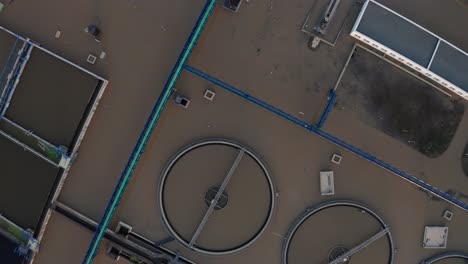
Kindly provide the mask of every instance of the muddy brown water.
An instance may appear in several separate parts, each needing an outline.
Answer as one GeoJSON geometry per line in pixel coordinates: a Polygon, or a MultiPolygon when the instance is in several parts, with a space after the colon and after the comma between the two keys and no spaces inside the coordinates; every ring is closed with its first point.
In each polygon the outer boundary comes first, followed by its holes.
{"type": "Polygon", "coordinates": [[[2,263],[15,264],[22,264],[23,262],[23,258],[14,253],[14,251],[17,246],[16,244],[7,239],[2,236],[0,236],[0,258],[2,262],[2,263]]]}
{"type": "Polygon", "coordinates": [[[38,49],[33,49],[31,56],[28,62],[18,85],[13,95],[10,106],[5,115],[25,128],[32,130],[38,135],[55,145],[63,145],[69,147],[72,143],[73,138],[84,114],[87,106],[98,83],[97,79],[81,71],[38,49]]]}
{"type": "Polygon", "coordinates": [[[39,221],[41,214],[53,185],[54,181],[60,170],[45,161],[24,150],[20,147],[3,136],[0,136],[0,167],[2,168],[0,175],[2,181],[0,185],[0,213],[23,228],[30,228],[34,230],[39,221]]]}
{"type": "MultiPolygon", "coordinates": [[[[22,41],[18,41],[15,47],[15,38],[11,35],[3,31],[0,31],[0,44],[1,42],[0,51],[0,72],[3,72],[3,76],[2,74],[1,79],[2,80],[6,79],[7,75],[7,72],[5,68],[7,66],[6,64],[11,53],[14,48],[15,50],[22,45],[22,41]]],[[[13,62],[13,56],[12,55],[9,62],[13,62]]],[[[1,92],[3,87],[1,89],[0,87],[0,92],[1,92]]]]}

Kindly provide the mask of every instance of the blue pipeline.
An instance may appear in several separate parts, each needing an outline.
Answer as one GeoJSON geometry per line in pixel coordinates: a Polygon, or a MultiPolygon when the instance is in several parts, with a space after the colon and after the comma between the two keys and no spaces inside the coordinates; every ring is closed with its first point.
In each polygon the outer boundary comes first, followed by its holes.
{"type": "Polygon", "coordinates": [[[273,106],[257,98],[252,96],[245,92],[228,84],[205,73],[189,65],[185,65],[184,69],[191,73],[216,85],[253,103],[263,108],[276,115],[288,120],[294,124],[301,127],[306,129],[310,129],[314,125],[309,124],[302,120],[285,112],[280,109],[273,106]]]}
{"type": "Polygon", "coordinates": [[[189,65],[185,65],[184,69],[196,76],[201,78],[230,92],[237,95],[246,100],[253,103],[274,114],[298,126],[303,128],[312,133],[338,146],[343,148],[360,157],[414,184],[422,189],[427,191],[467,211],[468,211],[468,204],[465,203],[430,185],[425,182],[370,154],[324,131],[320,130],[317,126],[311,125],[265,102],[248,94],[243,91],[201,71],[189,65]]]}
{"type": "Polygon", "coordinates": [[[322,126],[323,126],[335,104],[336,100],[336,93],[334,89],[330,90],[328,98],[327,103],[321,115],[319,120],[316,125],[317,128],[322,128],[322,126]]]}

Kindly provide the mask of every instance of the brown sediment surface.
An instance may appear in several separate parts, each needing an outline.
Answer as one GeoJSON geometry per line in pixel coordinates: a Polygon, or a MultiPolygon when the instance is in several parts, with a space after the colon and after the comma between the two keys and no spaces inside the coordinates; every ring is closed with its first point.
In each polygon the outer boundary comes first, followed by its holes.
{"type": "MultiPolygon", "coordinates": [[[[329,251],[336,247],[343,247],[349,250],[357,246],[361,243],[367,240],[381,230],[381,224],[374,217],[369,214],[361,212],[360,209],[348,206],[336,206],[327,208],[309,216],[292,235],[291,241],[287,251],[287,258],[288,264],[303,263],[328,263],[329,251]]],[[[367,248],[355,255],[351,257],[351,262],[362,263],[364,259],[369,263],[388,263],[390,250],[390,245],[386,237],[382,237],[367,248]]]]}
{"type": "Polygon", "coordinates": [[[38,157],[0,135],[0,166],[2,169],[0,173],[2,180],[0,187],[0,213],[23,228],[30,228],[34,231],[41,216],[43,209],[46,205],[47,200],[55,179],[60,170],[38,157]]]}
{"type": "MultiPolygon", "coordinates": [[[[224,251],[233,250],[246,244],[256,237],[268,220],[272,204],[270,187],[267,177],[260,166],[247,152],[242,158],[228,183],[224,192],[228,201],[224,208],[214,210],[196,242],[196,247],[209,251],[224,251]],[[244,215],[250,217],[240,217],[244,215]]],[[[238,148],[230,146],[214,144],[210,144],[193,149],[180,158],[171,169],[162,187],[163,207],[170,226],[188,244],[202,220],[208,209],[208,205],[205,196],[209,188],[220,187],[238,154],[238,148]]]]}
{"type": "Polygon", "coordinates": [[[428,84],[410,75],[404,71],[365,50],[358,48],[353,55],[341,82],[337,93],[338,101],[336,108],[355,112],[358,118],[367,124],[374,127],[395,138],[426,155],[432,158],[442,155],[448,147],[456,131],[464,113],[464,105],[460,98],[450,98],[428,84]]]}
{"type": "Polygon", "coordinates": [[[38,49],[33,49],[30,59],[27,63],[18,85],[13,95],[10,106],[6,114],[10,118],[25,128],[32,131],[41,137],[54,144],[70,147],[75,134],[93,93],[98,83],[97,79],[62,61],[38,49]]]}

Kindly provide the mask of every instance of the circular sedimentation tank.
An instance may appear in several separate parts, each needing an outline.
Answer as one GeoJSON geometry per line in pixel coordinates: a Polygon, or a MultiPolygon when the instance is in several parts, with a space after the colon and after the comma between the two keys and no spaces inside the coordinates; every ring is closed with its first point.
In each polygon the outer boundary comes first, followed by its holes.
{"type": "Polygon", "coordinates": [[[171,235],[183,245],[197,252],[213,255],[229,254],[241,251],[255,242],[262,234],[268,226],[272,217],[275,204],[274,186],[269,171],[264,163],[254,152],[244,145],[227,140],[208,140],[192,144],[184,148],[171,158],[163,170],[159,187],[159,203],[164,224],[171,235]]]}
{"type": "Polygon", "coordinates": [[[351,201],[331,201],[306,210],[291,227],[287,235],[283,245],[282,260],[283,264],[318,263],[330,263],[343,257],[338,263],[342,264],[365,263],[393,263],[394,255],[394,249],[392,237],[389,231],[385,233],[380,237],[373,240],[371,239],[384,230],[388,230],[387,226],[381,217],[376,213],[362,204],[351,201]],[[363,244],[366,241],[373,241],[356,253],[345,257],[345,254],[363,244]]]}

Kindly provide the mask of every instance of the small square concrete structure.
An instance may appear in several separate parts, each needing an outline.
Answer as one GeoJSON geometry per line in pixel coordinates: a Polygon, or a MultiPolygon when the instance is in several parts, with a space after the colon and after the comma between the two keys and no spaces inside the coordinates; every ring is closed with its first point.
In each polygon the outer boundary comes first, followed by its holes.
{"type": "Polygon", "coordinates": [[[443,216],[445,219],[450,221],[451,220],[453,216],[453,212],[447,209],[445,211],[444,209],[443,216]]]}
{"type": "Polygon", "coordinates": [[[333,154],[332,158],[331,159],[332,162],[336,164],[340,164],[342,159],[342,156],[341,156],[337,154],[333,154]]]}
{"type": "Polygon", "coordinates": [[[89,54],[86,61],[89,63],[94,65],[97,59],[97,57],[91,54],[89,54]]]}
{"type": "Polygon", "coordinates": [[[209,89],[206,89],[205,94],[203,94],[203,98],[204,97],[208,100],[213,101],[214,98],[216,94],[215,92],[209,89]]]}
{"type": "Polygon", "coordinates": [[[242,3],[242,0],[224,0],[224,2],[223,7],[231,11],[232,12],[236,13],[239,9],[242,3]]]}
{"type": "Polygon", "coordinates": [[[175,103],[180,106],[184,108],[188,108],[189,104],[190,104],[190,100],[187,98],[186,98],[179,94],[177,94],[175,98],[175,103]]]}
{"type": "Polygon", "coordinates": [[[210,101],[214,101],[213,100],[215,96],[215,92],[209,89],[207,89],[204,94],[204,98],[205,98],[210,101]]]}
{"type": "Polygon", "coordinates": [[[444,226],[426,226],[425,229],[423,243],[423,247],[427,249],[442,249],[446,248],[448,235],[448,227],[444,226]]]}
{"type": "Polygon", "coordinates": [[[334,175],[333,171],[321,171],[320,174],[320,189],[321,195],[334,195],[334,175]]]}

